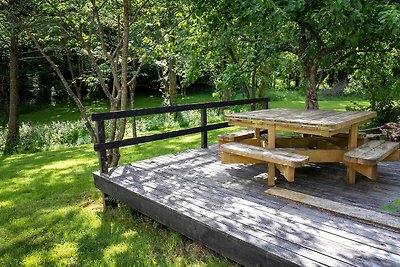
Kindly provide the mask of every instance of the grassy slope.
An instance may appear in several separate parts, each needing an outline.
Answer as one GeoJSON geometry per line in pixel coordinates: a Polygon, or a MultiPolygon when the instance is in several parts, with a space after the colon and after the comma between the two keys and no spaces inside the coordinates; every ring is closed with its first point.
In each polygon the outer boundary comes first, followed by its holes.
{"type": "MultiPolygon", "coordinates": [[[[151,265],[156,266],[195,265],[224,266],[233,264],[222,257],[211,252],[146,218],[125,208],[102,212],[100,192],[94,188],[91,173],[97,169],[97,158],[90,144],[77,147],[31,154],[23,154],[0,158],[0,266],[14,266],[18,265],[29,266],[56,265],[89,266],[144,266],[151,265]]],[[[199,147],[199,135],[193,135],[184,137],[144,144],[123,149],[120,164],[139,160],[194,147],[199,147]]],[[[72,120],[79,116],[66,105],[59,107],[46,109],[21,116],[25,120],[45,123],[53,120],[72,120]]],[[[298,100],[272,101],[270,107],[304,108],[304,101],[298,100]]],[[[340,100],[333,101],[320,101],[322,109],[343,109],[351,102],[340,100]]],[[[210,97],[204,94],[198,94],[185,99],[181,103],[210,101],[210,97]]],[[[95,102],[89,105],[91,111],[100,111],[105,109],[105,102],[95,102]]],[[[161,102],[155,98],[138,103],[139,107],[156,105],[161,102]]],[[[218,130],[211,134],[209,139],[215,141],[218,130]]]]}

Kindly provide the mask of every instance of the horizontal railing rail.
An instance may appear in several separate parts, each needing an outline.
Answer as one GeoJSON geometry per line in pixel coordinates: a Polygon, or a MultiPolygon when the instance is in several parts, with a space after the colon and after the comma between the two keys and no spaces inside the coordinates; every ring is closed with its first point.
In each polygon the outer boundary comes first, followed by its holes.
{"type": "Polygon", "coordinates": [[[132,145],[160,140],[196,133],[201,133],[201,148],[207,148],[208,144],[208,140],[207,135],[208,131],[229,127],[228,123],[224,122],[211,124],[207,124],[207,109],[234,106],[248,104],[253,104],[254,106],[258,103],[262,104],[263,109],[268,109],[269,98],[256,98],[254,99],[249,99],[226,101],[203,103],[192,104],[173,106],[159,107],[110,112],[98,113],[92,114],[91,119],[96,122],[97,138],[97,143],[94,144],[94,150],[98,152],[100,169],[103,172],[107,172],[106,157],[106,150],[132,145]],[[105,137],[105,121],[108,120],[128,118],[134,118],[138,116],[142,116],[185,111],[189,111],[192,110],[200,110],[201,118],[201,126],[195,127],[144,136],[130,138],[106,142],[105,137]]]}
{"type": "Polygon", "coordinates": [[[212,102],[191,104],[172,106],[158,107],[138,109],[122,111],[107,112],[101,113],[96,113],[92,114],[91,119],[94,121],[108,120],[113,119],[133,117],[137,116],[152,115],[163,113],[177,112],[184,111],[205,109],[212,108],[224,107],[241,105],[246,104],[250,104],[263,103],[263,108],[268,108],[268,98],[256,98],[254,99],[247,99],[226,101],[212,102]]]}

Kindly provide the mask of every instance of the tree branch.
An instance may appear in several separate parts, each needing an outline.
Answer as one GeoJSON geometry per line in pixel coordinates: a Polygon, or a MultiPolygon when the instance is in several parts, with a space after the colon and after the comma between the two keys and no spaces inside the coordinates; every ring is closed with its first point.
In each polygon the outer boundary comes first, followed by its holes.
{"type": "Polygon", "coordinates": [[[97,142],[97,137],[95,133],[92,125],[88,117],[84,107],[79,99],[70,87],[64,76],[60,70],[58,66],[44,51],[37,40],[29,30],[25,28],[24,30],[33,42],[34,43],[36,47],[43,56],[50,64],[53,69],[59,77],[63,84],[65,89],[66,89],[68,94],[74,101],[78,107],[79,110],[82,118],[88,131],[94,142],[97,142]]]}
{"type": "Polygon", "coordinates": [[[160,43],[164,38],[165,36],[169,34],[184,21],[190,17],[192,15],[193,11],[194,10],[190,10],[190,12],[184,17],[180,20],[167,31],[161,36],[157,39],[151,48],[143,55],[139,61],[139,64],[138,69],[134,74],[134,75],[130,81],[128,82],[128,86],[132,84],[133,83],[143,64],[141,63],[145,62],[150,53],[153,52],[160,43]]]}
{"type": "Polygon", "coordinates": [[[300,17],[297,17],[296,20],[297,23],[301,26],[305,28],[315,39],[320,47],[325,47],[326,45],[319,34],[313,27],[312,25],[308,23],[301,20],[300,17]]]}

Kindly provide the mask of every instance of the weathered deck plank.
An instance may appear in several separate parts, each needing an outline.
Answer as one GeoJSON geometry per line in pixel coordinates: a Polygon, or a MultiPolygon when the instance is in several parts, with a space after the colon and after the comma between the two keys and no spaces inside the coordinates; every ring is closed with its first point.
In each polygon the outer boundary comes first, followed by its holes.
{"type": "MultiPolygon", "coordinates": [[[[115,197],[130,206],[191,238],[196,240],[232,259],[246,265],[291,265],[314,266],[331,265],[350,266],[394,266],[400,264],[400,233],[301,205],[265,194],[264,191],[269,188],[264,182],[252,178],[266,170],[265,166],[221,165],[218,151],[214,148],[207,149],[192,150],[159,157],[116,168],[109,176],[102,174],[94,173],[96,187],[115,197]]],[[[322,197],[348,203],[359,201],[367,202],[368,196],[360,197],[360,192],[372,192],[377,190],[373,199],[379,201],[379,196],[389,192],[391,197],[400,191],[400,173],[392,163],[384,166],[382,173],[385,177],[376,181],[364,181],[370,183],[370,187],[361,179],[355,186],[350,186],[339,178],[340,172],[346,173],[343,167],[328,164],[325,170],[314,167],[305,167],[295,184],[290,184],[292,190],[309,191],[322,197]],[[345,197],[338,198],[335,186],[340,190],[347,186],[345,197]],[[386,179],[386,172],[390,176],[388,184],[379,181],[386,179]],[[329,183],[322,183],[320,179],[329,179],[329,183]],[[336,170],[336,176],[332,174],[332,169],[336,170]],[[347,192],[353,190],[353,195],[347,192]]],[[[279,178],[276,185],[284,187],[289,183],[279,178]]],[[[378,205],[370,205],[374,210],[379,210],[378,205]]]]}

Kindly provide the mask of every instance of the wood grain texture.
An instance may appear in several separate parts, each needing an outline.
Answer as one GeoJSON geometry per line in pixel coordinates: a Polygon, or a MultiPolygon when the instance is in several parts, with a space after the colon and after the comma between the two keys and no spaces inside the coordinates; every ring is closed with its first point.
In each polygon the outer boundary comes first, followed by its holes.
{"type": "Polygon", "coordinates": [[[381,140],[374,140],[366,143],[345,153],[344,158],[348,162],[361,164],[368,165],[375,165],[379,162],[383,160],[394,152],[399,149],[400,144],[398,143],[381,140]]]}
{"type": "Polygon", "coordinates": [[[229,133],[218,135],[218,140],[220,141],[229,142],[233,142],[245,139],[253,138],[254,136],[254,130],[243,130],[237,132],[229,133]]]}
{"type": "Polygon", "coordinates": [[[230,142],[232,143],[227,143],[220,146],[220,149],[222,152],[256,159],[271,163],[275,163],[292,167],[298,167],[303,166],[308,163],[308,156],[293,154],[295,153],[289,153],[284,151],[268,149],[263,148],[235,142],[230,142]]]}
{"type": "Polygon", "coordinates": [[[230,114],[225,116],[228,120],[229,124],[253,128],[268,128],[268,125],[275,125],[276,129],[309,134],[316,134],[328,137],[337,134],[355,124],[361,124],[369,121],[376,116],[376,112],[356,111],[343,111],[321,110],[306,110],[284,109],[270,109],[230,114]]]}
{"type": "Polygon", "coordinates": [[[400,221],[398,216],[394,216],[389,214],[383,214],[379,212],[372,211],[367,209],[329,200],[323,198],[312,196],[294,191],[278,187],[274,187],[264,191],[268,194],[279,197],[295,201],[321,209],[327,210],[333,212],[344,215],[376,224],[392,228],[398,231],[400,230],[400,221]]]}
{"type": "MultiPolygon", "coordinates": [[[[96,187],[165,225],[246,266],[285,266],[289,265],[310,266],[396,266],[400,260],[400,232],[372,225],[356,219],[297,204],[290,200],[282,199],[262,193],[270,187],[263,181],[253,178],[265,171],[265,166],[231,165],[222,165],[217,147],[213,146],[209,149],[197,149],[161,156],[111,169],[108,173],[94,173],[96,187]]],[[[400,188],[400,163],[383,163],[380,170],[381,179],[372,182],[362,178],[350,189],[343,179],[345,169],[339,164],[323,164],[319,166],[308,165],[296,171],[296,183],[287,183],[281,176],[277,176],[276,186],[345,204],[359,207],[383,214],[379,205],[394,199],[400,188]]]]}

